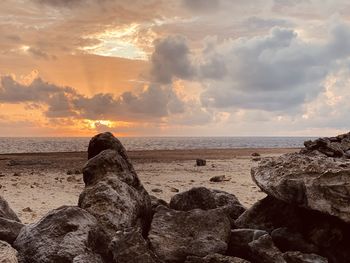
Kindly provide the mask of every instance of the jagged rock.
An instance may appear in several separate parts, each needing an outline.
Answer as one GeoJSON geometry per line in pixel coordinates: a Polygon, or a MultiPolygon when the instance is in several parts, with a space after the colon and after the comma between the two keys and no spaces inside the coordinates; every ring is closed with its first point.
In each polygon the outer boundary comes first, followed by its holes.
{"type": "Polygon", "coordinates": [[[93,253],[86,253],[82,255],[80,255],[74,258],[72,263],[105,263],[100,255],[97,255],[93,253]]]}
{"type": "Polygon", "coordinates": [[[169,207],[169,204],[165,201],[166,200],[160,199],[152,195],[150,195],[151,201],[152,214],[153,216],[156,211],[156,208],[161,205],[167,207],[169,207]]]}
{"type": "Polygon", "coordinates": [[[150,249],[148,244],[146,241],[138,231],[132,230],[131,232],[125,232],[119,231],[113,240],[111,244],[110,249],[112,251],[113,257],[114,262],[131,263],[160,263],[160,262],[155,255],[150,249]]]}
{"type": "Polygon", "coordinates": [[[248,261],[240,258],[234,257],[225,256],[220,254],[212,254],[202,258],[200,257],[192,256],[188,256],[185,262],[186,263],[251,263],[248,261]]]}
{"type": "Polygon", "coordinates": [[[150,199],[146,192],[140,192],[131,186],[119,180],[116,177],[112,176],[100,181],[94,185],[86,187],[79,197],[79,207],[80,207],[86,210],[96,217],[104,230],[112,239],[116,232],[125,228],[135,227],[145,231],[149,230],[149,226],[151,219],[151,212],[150,199]]]}
{"type": "Polygon", "coordinates": [[[14,247],[17,249],[21,259],[25,262],[36,263],[42,263],[63,262],[67,263],[76,261],[87,253],[93,253],[93,248],[89,246],[90,242],[89,237],[90,232],[98,228],[96,219],[88,212],[78,207],[70,206],[64,206],[50,212],[37,223],[23,227],[14,243],[14,247]]]}
{"type": "Polygon", "coordinates": [[[252,176],[257,185],[267,194],[283,201],[314,210],[330,214],[350,223],[350,160],[328,158],[323,156],[310,156],[294,153],[262,161],[258,167],[252,168],[252,176]]]}
{"type": "Polygon", "coordinates": [[[262,230],[246,229],[234,229],[236,230],[231,230],[231,234],[230,241],[229,241],[227,253],[228,255],[252,259],[251,250],[248,244],[253,241],[264,235],[268,234],[267,232],[262,230]]]}
{"type": "Polygon", "coordinates": [[[0,240],[6,241],[7,242],[12,245],[21,230],[24,226],[25,225],[19,222],[1,217],[0,218],[0,240]]]}
{"type": "Polygon", "coordinates": [[[283,254],[283,257],[287,263],[328,263],[328,261],[327,259],[315,254],[304,254],[300,252],[296,251],[290,251],[283,254]]]}
{"type": "Polygon", "coordinates": [[[232,222],[240,216],[246,209],[233,194],[218,190],[214,190],[203,187],[196,187],[187,191],[174,195],[171,199],[169,206],[173,209],[181,211],[188,211],[194,209],[201,209],[205,210],[214,209],[219,209],[224,211],[232,222]]]}
{"type": "Polygon", "coordinates": [[[1,196],[0,197],[0,217],[1,217],[12,220],[20,222],[20,220],[16,214],[10,207],[7,201],[1,196]]]}
{"type": "Polygon", "coordinates": [[[209,254],[226,252],[230,234],[230,222],[226,215],[221,210],[208,210],[206,211],[198,209],[187,211],[180,211],[172,210],[162,206],[158,206],[157,211],[154,216],[149,234],[149,239],[153,250],[162,261],[169,262],[183,262],[188,255],[203,257],[209,254]]]}
{"type": "Polygon", "coordinates": [[[196,159],[196,165],[199,166],[206,166],[206,160],[204,159],[196,159]]]}
{"type": "Polygon", "coordinates": [[[83,170],[83,176],[86,186],[79,199],[79,207],[84,208],[96,217],[104,230],[112,239],[116,231],[131,227],[139,227],[144,234],[148,232],[152,216],[151,203],[150,197],[142,185],[126,153],[125,149],[119,141],[111,133],[103,133],[92,138],[89,145],[89,159],[83,170]]]}
{"type": "Polygon", "coordinates": [[[290,244],[284,239],[282,244],[278,242],[274,243],[278,246],[281,245],[282,251],[292,250],[297,247],[304,253],[310,253],[310,247],[316,247],[318,254],[328,259],[330,263],[346,262],[350,257],[350,252],[348,248],[350,241],[350,225],[335,217],[298,207],[294,205],[288,204],[271,197],[266,197],[254,205],[239,217],[234,223],[241,228],[248,228],[259,229],[271,232],[275,229],[282,228],[286,228],[296,236],[302,237],[305,242],[297,244],[290,244]],[[311,244],[306,247],[305,244],[311,244]]]}
{"type": "Polygon", "coordinates": [[[301,251],[304,253],[319,253],[317,246],[306,240],[300,233],[291,231],[284,227],[282,228],[278,228],[273,231],[272,230],[271,236],[275,245],[283,252],[288,251],[301,251]]]}
{"type": "Polygon", "coordinates": [[[282,252],[278,250],[278,248],[274,245],[272,240],[270,236],[267,234],[265,234],[254,240],[248,244],[249,247],[251,251],[252,258],[254,262],[265,263],[286,263],[286,261],[284,260],[282,252]]]}
{"type": "Polygon", "coordinates": [[[10,244],[9,244],[4,241],[0,241],[0,263],[18,263],[17,256],[17,251],[13,248],[12,248],[10,244]]]}

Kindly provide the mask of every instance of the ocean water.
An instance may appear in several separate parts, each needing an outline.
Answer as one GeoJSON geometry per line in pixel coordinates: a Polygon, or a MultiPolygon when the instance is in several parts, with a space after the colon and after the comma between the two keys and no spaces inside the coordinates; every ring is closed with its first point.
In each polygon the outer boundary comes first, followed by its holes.
{"type": "MultiPolygon", "coordinates": [[[[186,149],[216,149],[239,148],[289,148],[302,147],[305,140],[316,139],[313,137],[126,137],[120,139],[127,150],[163,150],[186,149]]],[[[78,138],[60,137],[54,138],[50,137],[46,138],[38,138],[34,137],[26,138],[0,137],[0,154],[9,153],[47,152],[67,152],[86,151],[90,138],[78,138]]]]}

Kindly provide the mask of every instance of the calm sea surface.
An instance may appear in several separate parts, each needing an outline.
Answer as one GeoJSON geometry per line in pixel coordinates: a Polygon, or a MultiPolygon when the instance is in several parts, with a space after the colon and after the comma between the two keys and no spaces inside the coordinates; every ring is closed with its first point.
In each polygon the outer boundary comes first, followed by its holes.
{"type": "MultiPolygon", "coordinates": [[[[119,138],[128,150],[149,150],[194,149],[209,149],[242,148],[277,148],[302,147],[305,140],[316,139],[312,137],[134,137],[130,138],[119,138]]],[[[15,153],[38,152],[65,152],[86,151],[90,138],[70,138],[66,137],[56,138],[12,138],[0,137],[0,153],[15,153]]]]}

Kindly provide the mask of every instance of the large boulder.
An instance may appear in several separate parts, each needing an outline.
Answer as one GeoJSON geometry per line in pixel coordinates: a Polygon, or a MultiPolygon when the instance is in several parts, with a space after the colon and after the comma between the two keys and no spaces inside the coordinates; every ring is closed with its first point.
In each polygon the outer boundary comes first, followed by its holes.
{"type": "Polygon", "coordinates": [[[188,211],[177,211],[159,205],[154,216],[149,234],[149,239],[151,243],[151,247],[161,261],[174,263],[179,262],[184,262],[187,256],[194,256],[203,257],[209,254],[218,253],[225,253],[227,249],[227,245],[230,235],[230,222],[225,213],[219,210],[204,210],[196,209],[188,211]]]}
{"type": "Polygon", "coordinates": [[[319,155],[315,155],[311,156],[297,153],[283,155],[278,157],[263,160],[259,166],[252,168],[252,176],[257,185],[267,194],[285,202],[293,204],[310,209],[315,210],[335,216],[350,224],[350,160],[331,158],[319,155]]]}
{"type": "Polygon", "coordinates": [[[283,257],[287,263],[328,263],[328,260],[325,258],[315,254],[304,254],[298,251],[289,251],[285,253],[284,252],[283,257]]]}
{"type": "Polygon", "coordinates": [[[0,217],[1,217],[12,220],[19,222],[20,222],[20,220],[16,214],[10,207],[7,201],[1,196],[0,197],[0,217]]]}
{"type": "Polygon", "coordinates": [[[98,259],[100,255],[95,255],[94,248],[89,246],[90,243],[95,243],[90,241],[90,233],[94,231],[98,228],[97,221],[94,216],[79,207],[69,206],[64,206],[50,212],[38,222],[24,227],[22,229],[14,243],[14,247],[18,250],[20,257],[23,262],[38,263],[65,262],[63,263],[76,262],[82,262],[80,259],[88,254],[93,255],[98,259]]]}
{"type": "Polygon", "coordinates": [[[19,222],[1,217],[0,218],[0,240],[6,241],[12,245],[15,240],[19,234],[21,230],[24,226],[25,225],[19,222]]]}
{"type": "Polygon", "coordinates": [[[347,245],[350,244],[350,225],[335,217],[315,211],[308,210],[291,204],[289,204],[268,196],[255,204],[238,218],[235,223],[239,228],[250,228],[264,230],[270,232],[275,240],[275,244],[282,252],[297,249],[304,253],[316,253],[328,259],[330,263],[346,262],[350,257],[350,252],[347,245]],[[285,234],[293,232],[293,236],[285,237],[281,228],[286,228],[285,234]]]}
{"type": "Polygon", "coordinates": [[[171,199],[169,206],[173,209],[181,211],[187,211],[195,209],[209,210],[212,209],[219,209],[225,212],[231,221],[233,221],[239,217],[246,209],[244,207],[234,195],[223,191],[218,190],[214,190],[203,187],[196,187],[187,191],[174,195],[171,199]]]}

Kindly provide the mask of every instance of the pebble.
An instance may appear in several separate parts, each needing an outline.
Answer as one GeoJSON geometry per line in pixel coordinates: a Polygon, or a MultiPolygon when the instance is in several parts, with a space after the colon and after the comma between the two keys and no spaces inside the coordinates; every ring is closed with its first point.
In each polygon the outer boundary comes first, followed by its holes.
{"type": "Polygon", "coordinates": [[[155,188],[150,191],[157,193],[161,193],[164,191],[158,188],[155,188]]]}
{"type": "Polygon", "coordinates": [[[29,207],[27,207],[21,210],[24,212],[33,212],[33,210],[29,207]]]}

